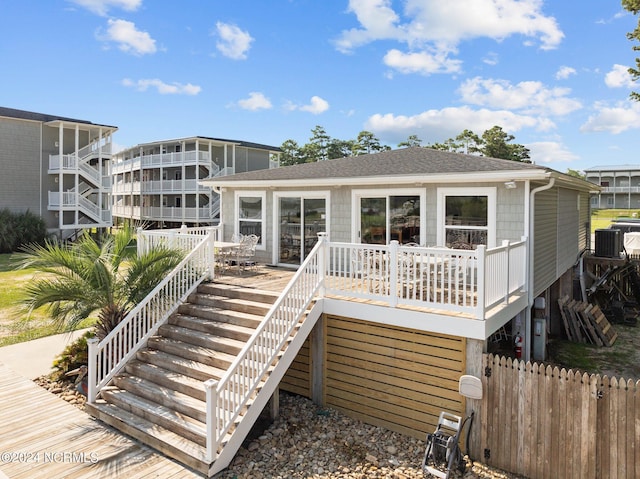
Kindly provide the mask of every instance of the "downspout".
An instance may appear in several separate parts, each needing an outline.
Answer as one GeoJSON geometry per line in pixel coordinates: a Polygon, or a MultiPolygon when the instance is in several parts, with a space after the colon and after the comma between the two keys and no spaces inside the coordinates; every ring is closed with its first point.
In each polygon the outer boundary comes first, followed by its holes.
{"type": "Polygon", "coordinates": [[[529,242],[528,261],[528,290],[527,292],[528,296],[527,307],[525,317],[525,335],[526,341],[524,341],[524,361],[530,361],[531,357],[531,340],[530,336],[531,326],[531,307],[534,301],[533,287],[534,283],[534,270],[533,266],[534,258],[535,217],[535,195],[540,192],[547,190],[553,187],[555,183],[555,178],[551,177],[548,184],[536,188],[530,191],[529,196],[529,219],[528,223],[529,227],[528,244],[529,242]]]}

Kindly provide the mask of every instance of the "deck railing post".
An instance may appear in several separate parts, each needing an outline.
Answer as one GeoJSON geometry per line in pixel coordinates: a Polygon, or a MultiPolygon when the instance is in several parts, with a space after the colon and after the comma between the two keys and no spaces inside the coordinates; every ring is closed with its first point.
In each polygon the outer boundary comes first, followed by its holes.
{"type": "Polygon", "coordinates": [[[477,319],[484,320],[485,318],[486,290],[487,291],[485,267],[486,265],[486,245],[478,245],[476,249],[477,259],[477,285],[478,289],[477,296],[477,319]]]}
{"type": "Polygon", "coordinates": [[[216,261],[215,254],[215,230],[210,230],[208,234],[207,256],[208,270],[209,279],[213,279],[215,275],[215,259],[216,261]]]}
{"type": "Polygon", "coordinates": [[[330,256],[329,249],[330,247],[328,239],[328,234],[325,232],[318,232],[318,240],[322,246],[318,249],[317,268],[318,279],[320,286],[318,292],[318,296],[322,298],[325,296],[325,282],[328,265],[327,261],[330,256]]]}
{"type": "Polygon", "coordinates": [[[217,428],[216,426],[218,421],[217,414],[217,394],[216,396],[218,381],[210,379],[204,382],[206,398],[206,458],[207,462],[211,463],[217,458],[217,444],[218,440],[217,435],[217,428]]]}
{"type": "MultiPolygon", "coordinates": [[[[397,307],[398,299],[397,289],[399,280],[398,273],[398,250],[399,242],[396,240],[391,240],[389,247],[389,295],[390,307],[397,307]]],[[[384,271],[380,271],[380,274],[384,274],[384,271]]]]}
{"type": "Polygon", "coordinates": [[[97,395],[97,351],[98,339],[94,337],[87,340],[88,350],[88,368],[87,373],[88,377],[87,379],[88,383],[87,400],[90,403],[95,403],[97,395]]]}
{"type": "Polygon", "coordinates": [[[138,257],[142,256],[144,249],[144,240],[145,240],[143,227],[142,229],[140,226],[137,230],[137,253],[138,257]]]}
{"type": "Polygon", "coordinates": [[[510,291],[510,240],[503,240],[502,244],[505,249],[506,258],[505,277],[505,283],[506,289],[505,287],[504,301],[507,305],[509,303],[510,291]]]}

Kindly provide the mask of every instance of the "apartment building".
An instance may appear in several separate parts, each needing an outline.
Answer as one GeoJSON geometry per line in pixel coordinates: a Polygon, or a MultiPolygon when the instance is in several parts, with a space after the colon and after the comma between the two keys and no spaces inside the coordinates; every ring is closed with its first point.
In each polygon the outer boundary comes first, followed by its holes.
{"type": "Polygon", "coordinates": [[[617,166],[596,166],[585,170],[586,180],[601,187],[600,192],[591,194],[591,208],[596,209],[640,209],[640,165],[619,165],[617,166]]]}
{"type": "Polygon", "coordinates": [[[191,137],[140,144],[115,154],[113,164],[113,214],[117,221],[134,220],[156,228],[180,226],[184,224],[189,226],[217,224],[220,212],[219,195],[209,187],[201,184],[201,180],[238,173],[271,168],[278,166],[279,147],[240,141],[196,136],[191,137]]]}
{"type": "Polygon", "coordinates": [[[111,208],[111,153],[112,137],[118,127],[91,123],[93,122],[3,107],[0,107],[0,166],[2,170],[0,177],[0,209],[6,208],[13,212],[23,212],[28,210],[43,217],[49,233],[61,239],[69,238],[86,228],[104,228],[112,225],[111,208]]]}

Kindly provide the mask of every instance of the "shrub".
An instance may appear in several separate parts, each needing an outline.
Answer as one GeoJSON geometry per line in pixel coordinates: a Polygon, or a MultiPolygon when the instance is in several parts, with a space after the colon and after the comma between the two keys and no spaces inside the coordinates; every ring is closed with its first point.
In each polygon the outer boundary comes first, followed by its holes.
{"type": "Polygon", "coordinates": [[[46,236],[46,226],[44,220],[39,216],[29,211],[21,213],[13,213],[7,208],[0,210],[0,253],[10,253],[18,251],[25,245],[34,243],[39,244],[43,244],[46,236]]]}
{"type": "Polygon", "coordinates": [[[87,331],[86,333],[67,346],[60,355],[56,357],[53,363],[53,367],[57,370],[53,373],[54,379],[60,379],[68,372],[88,363],[88,347],[87,340],[95,335],[93,331],[87,331]]]}

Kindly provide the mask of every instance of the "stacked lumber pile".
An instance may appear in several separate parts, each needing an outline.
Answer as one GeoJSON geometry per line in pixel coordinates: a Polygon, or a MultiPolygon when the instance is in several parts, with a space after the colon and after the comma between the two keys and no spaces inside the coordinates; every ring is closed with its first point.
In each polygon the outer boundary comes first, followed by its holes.
{"type": "Polygon", "coordinates": [[[558,299],[558,303],[567,336],[570,341],[593,344],[597,346],[612,346],[615,342],[618,335],[602,311],[599,306],[574,300],[570,300],[568,296],[558,299]]]}

